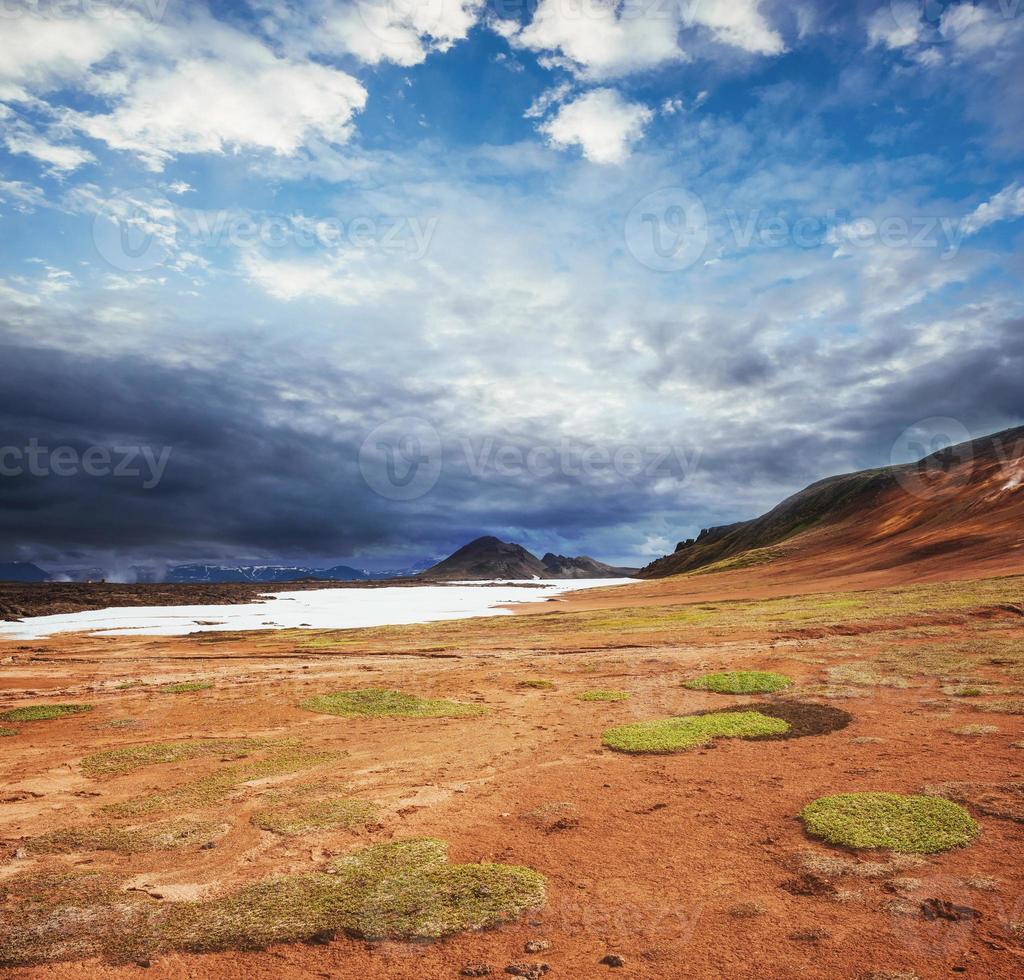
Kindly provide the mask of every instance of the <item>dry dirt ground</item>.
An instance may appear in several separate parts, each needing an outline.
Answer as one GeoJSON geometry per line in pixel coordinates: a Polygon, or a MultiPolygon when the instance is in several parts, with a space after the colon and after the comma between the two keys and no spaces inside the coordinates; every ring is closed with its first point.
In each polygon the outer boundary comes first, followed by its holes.
{"type": "Polygon", "coordinates": [[[497,928],[433,942],[368,942],[342,936],[251,951],[160,955],[144,965],[103,957],[7,969],[10,977],[337,978],[453,978],[469,965],[486,963],[497,977],[514,963],[547,963],[550,977],[712,978],[1021,977],[1024,971],[1024,809],[1017,789],[1024,758],[1024,579],[989,559],[978,568],[931,565],[908,577],[867,569],[813,576],[785,566],[667,580],[573,596],[502,618],[336,633],[299,631],[172,638],[66,636],[32,643],[0,643],[0,710],[54,701],[92,704],[90,713],[12,725],[20,734],[0,740],[0,922],[14,914],[17,883],[49,874],[107,871],[126,893],[155,904],[216,897],[274,875],[307,872],[337,855],[401,837],[442,837],[456,862],[492,861],[535,868],[547,881],[547,905],[497,928]],[[614,725],[741,704],[752,699],[687,690],[681,683],[706,670],[753,669],[787,673],[796,684],[780,698],[829,703],[853,716],[840,732],[782,741],[726,741],[675,755],[627,756],[601,748],[601,732],[614,725]],[[870,790],[909,792],[948,782],[984,783],[963,790],[982,831],[976,843],[964,849],[908,861],[828,847],[807,837],[796,813],[825,793],[870,790]],[[282,739],[332,756],[297,772],[256,773],[211,796],[188,795],[200,778],[241,764],[214,754],[107,776],[82,770],[82,758],[115,747],[215,737],[282,739]],[[112,826],[126,822],[100,808],[163,793],[164,807],[143,820],[193,816],[225,828],[214,847],[189,846],[176,851],[36,853],[32,838],[98,820],[112,826]],[[346,796],[380,805],[376,819],[355,828],[285,837],[253,826],[252,813],[312,778],[344,784],[346,796]],[[464,718],[343,718],[304,711],[297,704],[312,695],[374,686],[486,706],[488,713],[464,718]],[[925,916],[931,898],[975,911],[959,921],[925,916]],[[578,696],[595,688],[630,692],[627,701],[590,704],[578,696]],[[186,693],[165,693],[161,685],[196,679],[213,686],[186,693]],[[623,956],[621,969],[600,963],[609,953],[623,956]],[[531,940],[548,946],[528,954],[531,940]]]}

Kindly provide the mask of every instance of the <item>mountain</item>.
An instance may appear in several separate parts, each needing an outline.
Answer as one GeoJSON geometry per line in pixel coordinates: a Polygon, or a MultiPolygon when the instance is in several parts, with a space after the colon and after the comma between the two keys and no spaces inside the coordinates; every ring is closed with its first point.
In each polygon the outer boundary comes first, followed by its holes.
{"type": "Polygon", "coordinates": [[[168,583],[271,583],[290,582],[305,579],[318,579],[328,581],[362,581],[371,578],[366,572],[342,565],[324,569],[288,566],[226,566],[202,564],[189,564],[171,567],[163,580],[168,583]]]}
{"type": "Polygon", "coordinates": [[[567,558],[548,553],[542,561],[519,544],[503,542],[494,536],[485,536],[472,541],[441,562],[423,572],[420,577],[433,580],[557,579],[576,578],[615,578],[626,577],[637,570],[615,568],[588,558],[567,558]]]}
{"type": "Polygon", "coordinates": [[[659,559],[639,572],[642,578],[658,578],[696,571],[723,571],[770,563],[785,567],[797,562],[813,562],[825,573],[841,565],[851,571],[871,572],[903,565],[932,569],[944,564],[982,564],[995,568],[1006,559],[1020,563],[1024,537],[1024,426],[949,447],[914,463],[869,470],[824,479],[791,496],[764,515],[751,520],[706,529],[695,539],[680,542],[674,554],[659,559]]]}
{"type": "Polygon", "coordinates": [[[27,562],[9,562],[0,564],[0,581],[21,582],[45,582],[50,581],[51,577],[48,573],[34,564],[27,562]]]}
{"type": "Polygon", "coordinates": [[[572,558],[548,553],[543,557],[542,562],[551,577],[562,579],[627,578],[637,574],[638,568],[617,567],[608,565],[586,556],[572,558]]]}

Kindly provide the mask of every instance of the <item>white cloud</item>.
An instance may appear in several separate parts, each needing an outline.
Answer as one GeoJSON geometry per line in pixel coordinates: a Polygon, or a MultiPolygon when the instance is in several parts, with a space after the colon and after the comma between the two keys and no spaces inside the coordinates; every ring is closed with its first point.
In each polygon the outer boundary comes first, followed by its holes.
{"type": "Polygon", "coordinates": [[[967,3],[962,3],[947,8],[943,14],[940,26],[941,35],[954,43],[965,54],[975,54],[1000,45],[1007,40],[1013,26],[1011,20],[992,9],[967,3]]]}
{"type": "Polygon", "coordinates": [[[30,212],[36,208],[45,206],[47,202],[43,190],[35,186],[19,181],[11,181],[0,179],[0,203],[7,201],[13,202],[14,208],[19,211],[30,212]]]}
{"type": "Polygon", "coordinates": [[[250,251],[241,256],[241,269],[246,278],[274,298],[283,301],[325,299],[343,306],[353,306],[377,300],[390,293],[412,288],[413,283],[395,270],[392,262],[375,262],[367,252],[351,251],[330,254],[313,259],[301,258],[272,259],[261,253],[250,251]]]}
{"type": "Polygon", "coordinates": [[[922,36],[921,8],[919,3],[908,0],[898,0],[890,5],[885,5],[876,10],[868,22],[867,29],[869,40],[873,46],[881,44],[892,50],[908,47],[916,43],[922,36]]]}
{"type": "Polygon", "coordinates": [[[49,165],[49,170],[60,174],[69,173],[84,164],[95,160],[93,154],[82,148],[70,145],[53,143],[36,133],[23,129],[19,129],[5,134],[4,141],[7,148],[12,153],[30,156],[49,165]]]}
{"type": "MultiPolygon", "coordinates": [[[[89,17],[85,8],[76,16],[53,18],[37,12],[6,20],[0,40],[0,97],[30,103],[38,110],[56,115],[58,110],[41,99],[61,87],[76,87],[110,105],[109,111],[60,110],[61,123],[118,149],[137,153],[151,169],[158,170],[175,154],[255,150],[288,156],[311,142],[339,144],[349,139],[352,116],[364,107],[367,92],[355,78],[340,70],[299,57],[280,57],[256,38],[210,17],[202,8],[189,8],[187,16],[161,23],[158,29],[139,14],[119,9],[115,17],[89,17]]],[[[18,134],[14,152],[30,153],[60,171],[67,171],[93,158],[85,151],[18,134]]]]}
{"type": "Polygon", "coordinates": [[[609,79],[655,68],[688,57],[679,44],[680,32],[692,28],[706,28],[714,41],[755,54],[780,54],[784,49],[782,38],[768,24],[760,10],[760,0],[681,0],[677,2],[621,5],[617,0],[541,0],[530,24],[517,31],[505,22],[497,29],[514,44],[539,52],[551,52],[545,63],[569,68],[589,80],[609,79]]]}
{"type": "Polygon", "coordinates": [[[974,235],[991,224],[1024,216],[1024,184],[1014,183],[1003,189],[965,218],[961,228],[963,235],[974,235]]]}
{"type": "Polygon", "coordinates": [[[142,17],[123,11],[117,16],[107,17],[71,16],[47,17],[42,9],[36,16],[26,9],[18,16],[5,16],[0,34],[0,98],[10,101],[28,100],[31,93],[46,92],[64,83],[87,83],[90,68],[115,54],[135,49],[146,37],[151,26],[142,17]]]}
{"type": "Polygon", "coordinates": [[[766,55],[774,55],[782,53],[785,47],[780,35],[770,28],[760,9],[760,0],[690,0],[684,3],[684,16],[695,23],[707,27],[717,41],[736,47],[751,53],[766,55]]]}
{"type": "Polygon", "coordinates": [[[643,104],[627,102],[617,91],[607,88],[599,88],[586,93],[575,100],[561,107],[554,117],[539,127],[553,145],[563,147],[579,145],[585,157],[593,163],[618,164],[627,160],[633,145],[642,138],[645,127],[653,117],[653,112],[643,104]]]}
{"type": "Polygon", "coordinates": [[[545,90],[538,96],[524,114],[524,118],[542,118],[549,110],[553,106],[563,101],[573,91],[572,83],[564,83],[545,90]]]}
{"type": "Polygon", "coordinates": [[[387,60],[406,67],[422,63],[431,51],[446,51],[456,42],[465,38],[477,20],[483,0],[356,0],[352,2],[331,3],[318,9],[320,16],[310,36],[311,47],[315,50],[350,54],[371,65],[387,60]]]}
{"type": "Polygon", "coordinates": [[[318,64],[292,62],[277,58],[255,41],[238,41],[229,60],[212,56],[185,59],[140,78],[112,113],[78,117],[78,123],[84,132],[116,149],[135,151],[153,170],[160,170],[169,158],[180,153],[222,153],[228,150],[264,150],[280,155],[292,155],[312,138],[340,144],[349,138],[351,117],[365,105],[366,91],[352,76],[318,64]]]}

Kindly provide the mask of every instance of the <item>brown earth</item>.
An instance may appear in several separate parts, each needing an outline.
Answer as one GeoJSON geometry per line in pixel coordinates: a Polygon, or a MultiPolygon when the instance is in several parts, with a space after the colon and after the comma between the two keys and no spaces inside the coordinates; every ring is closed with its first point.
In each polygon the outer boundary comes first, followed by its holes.
{"type": "MultiPolygon", "coordinates": [[[[0,740],[0,958],[5,920],[89,932],[87,910],[17,905],[18,888],[41,875],[104,871],[116,882],[115,895],[160,904],[219,897],[276,875],[305,873],[369,844],[422,835],[445,839],[455,862],[491,861],[534,868],[547,879],[547,905],[498,928],[435,942],[368,942],[340,935],[253,951],[153,956],[147,966],[114,962],[118,956],[8,968],[4,976],[76,978],[449,978],[482,963],[498,976],[511,964],[546,963],[549,977],[718,978],[1016,978],[1024,976],[1024,830],[1018,818],[1024,743],[1024,570],[1017,465],[981,457],[965,473],[944,469],[925,493],[888,489],[855,514],[838,510],[833,519],[721,568],[525,605],[516,616],[365,630],[202,634],[180,638],[62,636],[30,643],[0,641],[0,710],[48,702],[87,703],[94,711],[47,722],[6,723],[20,732],[0,740]],[[807,802],[830,793],[871,790],[916,793],[926,786],[958,799],[972,810],[982,833],[970,847],[919,859],[830,848],[807,837],[796,815],[807,802]],[[99,750],[157,742],[242,737],[293,739],[304,749],[337,753],[314,770],[250,778],[217,797],[196,800],[178,791],[238,763],[216,754],[100,778],[82,770],[82,757],[99,750]],[[173,813],[228,827],[213,847],[173,851],[37,853],[30,839],[91,821],[124,824],[100,808],[158,792],[171,793],[173,813]],[[726,741],[675,755],[627,756],[601,748],[603,730],[628,722],[746,705],[792,721],[794,738],[726,741]],[[275,792],[309,783],[313,776],[344,784],[347,796],[380,804],[380,817],[362,827],[283,837],[255,827],[250,817],[275,792]],[[458,718],[340,718],[299,709],[308,696],[370,686],[484,705],[488,714],[458,718]],[[745,698],[688,690],[680,684],[707,670],[778,670],[796,683],[780,696],[745,698]],[[626,702],[583,702],[577,695],[591,689],[628,691],[626,702]],[[160,691],[170,681],[206,680],[213,686],[181,695],[160,691]]],[[[154,601],[152,587],[107,594],[28,586],[32,610],[65,611],[61,603],[154,601]]],[[[212,587],[186,601],[244,601],[247,586],[212,587]]]]}
{"type": "Polygon", "coordinates": [[[290,977],[450,978],[481,962],[499,976],[510,963],[545,962],[551,976],[853,978],[884,970],[921,977],[1015,978],[1024,974],[1024,849],[1019,822],[977,814],[983,834],[970,848],[929,857],[918,867],[886,866],[887,854],[866,859],[809,840],[795,816],[804,804],[825,793],[862,790],[919,791],[924,784],[1020,781],[1024,716],[993,710],[1024,681],[1024,582],[1013,554],[981,557],[972,567],[922,556],[913,571],[878,568],[869,554],[850,554],[819,574],[797,562],[652,582],[524,607],[522,616],[359,631],[208,634],[180,638],[62,636],[44,642],[0,644],[0,704],[4,708],[51,701],[92,703],[91,714],[17,725],[22,734],[0,741],[0,885],[46,870],[111,870],[125,888],[141,888],[160,903],[228,893],[247,883],[318,867],[330,856],[403,836],[438,836],[450,842],[452,861],[488,860],[532,867],[548,878],[547,907],[497,929],[433,943],[370,943],[344,937],[253,952],[162,956],[144,968],[96,960],[10,968],[4,976],[230,978],[290,977]],[[121,856],[108,853],[24,854],[26,839],[89,820],[104,805],[190,782],[232,762],[201,758],[99,780],[81,772],[82,756],[112,746],[209,737],[286,736],[340,755],[320,771],[345,783],[353,796],[381,804],[381,820],[365,828],[282,838],[255,828],[248,819],[269,785],[256,781],[194,813],[231,825],[215,848],[121,856]],[[601,749],[601,730],[621,723],[759,701],[686,690],[679,683],[703,671],[728,668],[776,670],[795,678],[794,696],[842,708],[854,717],[848,727],[830,734],[775,741],[727,741],[676,756],[633,757],[601,749]],[[309,695],[369,685],[484,704],[489,715],[458,719],[345,719],[302,711],[296,704],[309,695]],[[980,919],[924,918],[931,899],[980,912],[980,919]],[[624,689],[634,696],[622,703],[584,703],[576,695],[588,689],[624,689]],[[167,680],[211,680],[211,689],[173,696],[157,690],[167,680]],[[982,697],[955,697],[949,686],[968,681],[1000,686],[982,697]],[[999,729],[981,736],[954,733],[978,723],[999,729]],[[553,681],[553,690],[522,687],[527,677],[553,681]],[[610,952],[624,957],[621,970],[599,963],[610,952]],[[523,952],[531,939],[551,944],[540,953],[523,952]]]}

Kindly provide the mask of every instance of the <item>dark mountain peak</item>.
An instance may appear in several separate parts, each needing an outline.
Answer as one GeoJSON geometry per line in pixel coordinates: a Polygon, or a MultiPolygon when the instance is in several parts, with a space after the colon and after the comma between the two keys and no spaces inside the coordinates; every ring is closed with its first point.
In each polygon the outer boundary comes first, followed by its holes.
{"type": "Polygon", "coordinates": [[[27,582],[47,582],[52,578],[47,572],[30,562],[0,562],[0,581],[27,582]]]}
{"type": "Polygon", "coordinates": [[[518,543],[504,542],[493,536],[484,536],[473,541],[456,551],[448,558],[423,573],[422,577],[437,580],[544,579],[629,577],[637,570],[614,568],[587,557],[573,558],[546,553],[542,561],[518,543]]]}

